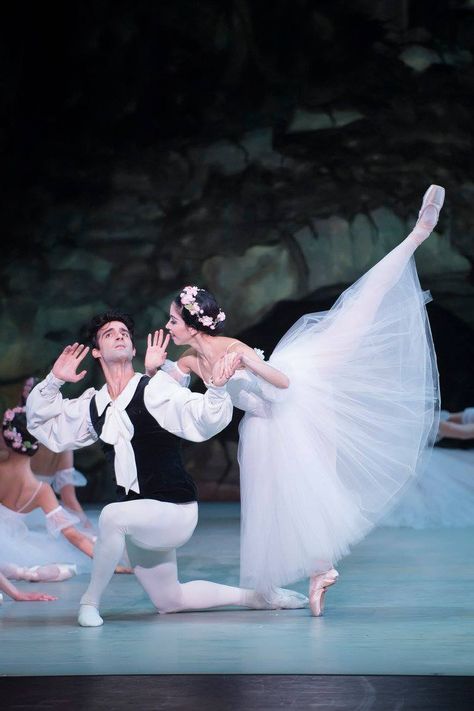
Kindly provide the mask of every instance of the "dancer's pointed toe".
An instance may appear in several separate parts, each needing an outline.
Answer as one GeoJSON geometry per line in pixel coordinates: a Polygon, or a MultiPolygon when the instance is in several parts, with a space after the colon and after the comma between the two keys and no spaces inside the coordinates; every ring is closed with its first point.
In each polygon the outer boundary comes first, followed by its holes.
{"type": "Polygon", "coordinates": [[[340,574],[334,569],[332,569],[323,573],[312,576],[310,581],[309,596],[309,602],[312,615],[316,617],[322,616],[324,609],[325,595],[327,588],[335,584],[340,574]]]}
{"type": "Polygon", "coordinates": [[[445,195],[445,189],[438,185],[432,184],[427,190],[423,198],[422,205],[420,209],[417,223],[417,227],[427,230],[432,231],[438,222],[440,212],[444,203],[445,195]]]}

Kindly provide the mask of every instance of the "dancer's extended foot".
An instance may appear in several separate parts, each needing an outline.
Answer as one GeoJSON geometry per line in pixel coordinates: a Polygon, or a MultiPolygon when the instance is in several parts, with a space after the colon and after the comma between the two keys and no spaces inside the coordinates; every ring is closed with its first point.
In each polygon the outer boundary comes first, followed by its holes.
{"type": "Polygon", "coordinates": [[[79,609],[78,620],[79,625],[85,627],[97,627],[103,625],[103,620],[100,615],[98,610],[95,606],[86,604],[82,604],[79,609]]]}
{"type": "Polygon", "coordinates": [[[431,185],[425,193],[419,213],[418,220],[413,231],[413,234],[418,244],[421,244],[430,234],[438,222],[440,211],[443,205],[445,196],[445,191],[443,187],[436,185],[431,185]]]}
{"type": "Polygon", "coordinates": [[[334,569],[332,569],[323,573],[311,576],[309,591],[309,602],[312,615],[318,617],[322,615],[324,610],[324,601],[327,588],[336,583],[339,573],[334,569]]]}
{"type": "Polygon", "coordinates": [[[309,600],[305,595],[292,590],[280,588],[274,588],[265,598],[271,609],[298,609],[307,607],[309,600]]]}
{"type": "Polygon", "coordinates": [[[255,609],[300,609],[306,607],[309,601],[306,596],[295,591],[281,588],[275,588],[265,595],[256,591],[249,591],[246,606],[255,609]]]}

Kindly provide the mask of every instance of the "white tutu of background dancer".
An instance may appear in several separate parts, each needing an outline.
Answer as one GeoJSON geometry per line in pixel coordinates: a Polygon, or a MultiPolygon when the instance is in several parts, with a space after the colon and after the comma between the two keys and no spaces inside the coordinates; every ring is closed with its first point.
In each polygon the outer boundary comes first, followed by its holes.
{"type": "Polygon", "coordinates": [[[75,528],[80,519],[72,515],[60,505],[49,485],[36,480],[30,466],[31,457],[37,452],[38,443],[26,429],[25,408],[20,406],[4,412],[2,429],[4,445],[0,465],[0,569],[5,576],[13,579],[46,580],[39,567],[55,565],[57,569],[47,580],[63,580],[77,573],[90,571],[90,559],[93,549],[93,540],[75,528]],[[32,531],[27,523],[29,513],[41,509],[42,527],[32,531]],[[57,561],[67,561],[63,565],[57,561]]]}
{"type": "MultiPolygon", "coordinates": [[[[381,521],[381,525],[393,527],[408,527],[417,529],[447,527],[457,528],[474,526],[474,449],[468,449],[435,447],[425,471],[413,483],[408,489],[397,507],[381,521]]],[[[442,411],[438,439],[446,438],[463,440],[474,440],[474,408],[470,407],[460,412],[454,413],[442,411]]]]}
{"type": "MultiPolygon", "coordinates": [[[[310,576],[310,602],[313,615],[322,614],[324,590],[338,578],[332,566],[369,532],[422,468],[425,454],[434,442],[438,426],[438,377],[432,339],[425,305],[430,296],[421,290],[413,258],[416,247],[429,236],[437,221],[444,198],[444,189],[432,185],[425,194],[418,221],[411,235],[342,294],[330,311],[305,315],[283,336],[269,359],[265,374],[245,344],[216,336],[225,317],[210,293],[197,287],[187,287],[173,300],[168,327],[175,344],[193,346],[168,371],[178,379],[192,370],[203,378],[215,359],[233,347],[245,369],[236,372],[227,385],[234,405],[246,412],[240,424],[239,457],[241,480],[241,584],[270,595],[273,589],[310,576]],[[289,379],[287,390],[280,377],[289,379]]],[[[151,346],[145,363],[153,365],[151,346]]]]}

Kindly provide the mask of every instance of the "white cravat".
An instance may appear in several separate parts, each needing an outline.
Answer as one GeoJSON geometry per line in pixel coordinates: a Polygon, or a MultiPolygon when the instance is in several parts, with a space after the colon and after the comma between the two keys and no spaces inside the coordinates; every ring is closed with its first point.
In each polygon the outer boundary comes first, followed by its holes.
{"type": "Polygon", "coordinates": [[[141,373],[136,373],[116,400],[112,401],[105,385],[97,394],[96,403],[99,416],[106,410],[105,419],[100,438],[103,441],[114,446],[115,454],[114,468],[117,484],[123,487],[128,495],[129,490],[140,493],[135,457],[131,443],[134,433],[134,427],[125,409],[132,399],[139,381],[142,377],[141,373]]]}

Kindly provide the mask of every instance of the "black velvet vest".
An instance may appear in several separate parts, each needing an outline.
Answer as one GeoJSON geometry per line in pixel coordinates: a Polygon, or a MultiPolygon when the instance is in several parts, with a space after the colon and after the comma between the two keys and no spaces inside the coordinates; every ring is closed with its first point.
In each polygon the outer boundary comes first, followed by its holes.
{"type": "MultiPolygon", "coordinates": [[[[176,503],[184,503],[197,500],[197,492],[195,484],[184,468],[181,457],[180,448],[181,442],[179,438],[162,428],[147,410],[144,401],[144,391],[150,379],[144,375],[139,382],[133,397],[126,410],[134,428],[134,433],[131,443],[135,456],[140,494],[130,491],[127,496],[123,487],[118,486],[117,491],[122,500],[144,499],[144,498],[176,503]]],[[[99,418],[95,395],[90,402],[91,423],[100,439],[107,407],[99,418]]],[[[113,471],[115,455],[113,446],[100,440],[108,465],[113,471]]]]}

